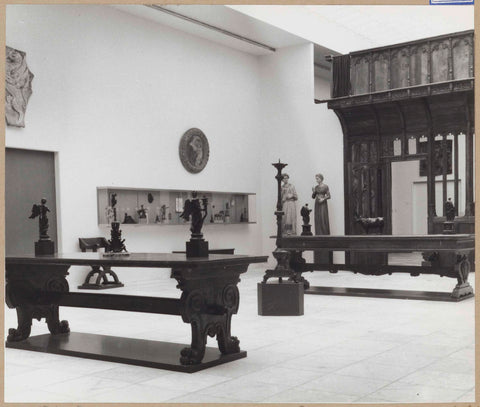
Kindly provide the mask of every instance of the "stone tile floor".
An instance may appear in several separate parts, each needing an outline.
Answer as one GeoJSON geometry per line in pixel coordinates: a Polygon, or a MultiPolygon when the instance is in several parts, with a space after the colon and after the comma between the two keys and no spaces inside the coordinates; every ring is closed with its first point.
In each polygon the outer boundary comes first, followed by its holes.
{"type": "MultiPolygon", "coordinates": [[[[296,317],[263,317],[258,315],[256,285],[261,279],[265,267],[256,265],[243,275],[239,286],[241,298],[239,313],[233,317],[232,334],[239,337],[242,348],[249,353],[246,358],[191,374],[12,349],[5,349],[5,402],[60,402],[105,402],[140,403],[145,402],[199,403],[290,402],[305,403],[322,402],[375,403],[398,402],[474,402],[475,376],[474,298],[457,303],[311,295],[305,295],[305,315],[296,317]]],[[[71,308],[61,308],[61,319],[69,320],[72,331],[98,333],[184,343],[189,342],[190,328],[177,316],[157,315],[71,308]]],[[[412,277],[398,274],[378,277],[357,275],[347,272],[335,274],[316,272],[305,275],[312,285],[407,289],[450,292],[456,283],[454,279],[435,276],[412,277]]],[[[179,298],[174,280],[165,277],[154,280],[128,283],[126,287],[107,291],[113,294],[159,295],[179,298]]],[[[5,308],[5,333],[16,324],[15,311],[5,308]]],[[[34,320],[32,335],[48,333],[45,323],[34,320]]],[[[208,346],[216,346],[215,339],[209,338],[208,346]]],[[[470,283],[474,285],[474,273],[470,273],[470,283]]]]}

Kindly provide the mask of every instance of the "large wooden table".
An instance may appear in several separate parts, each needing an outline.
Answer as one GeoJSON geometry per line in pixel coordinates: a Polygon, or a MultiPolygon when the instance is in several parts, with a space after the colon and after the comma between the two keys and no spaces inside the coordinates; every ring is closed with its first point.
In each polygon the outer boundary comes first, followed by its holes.
{"type": "Polygon", "coordinates": [[[104,257],[102,253],[76,253],[43,256],[25,255],[6,257],[6,302],[9,308],[16,308],[19,327],[9,329],[6,347],[46,352],[189,372],[193,372],[247,356],[246,352],[240,350],[238,338],[231,335],[231,316],[238,312],[239,292],[237,286],[241,274],[247,271],[249,264],[265,262],[268,256],[256,256],[212,254],[205,258],[187,258],[185,254],[141,253],[132,253],[128,256],[118,256],[104,257]],[[70,332],[68,321],[59,319],[59,306],[105,309],[177,315],[181,316],[183,321],[191,325],[191,346],[138,339],[70,332]],[[171,278],[175,278],[182,293],[180,299],[170,298],[76,292],[70,292],[66,278],[69,268],[76,265],[171,269],[171,278]],[[50,334],[30,337],[32,320],[45,318],[50,334]],[[216,336],[219,350],[206,347],[207,336],[216,336]]]}
{"type": "Polygon", "coordinates": [[[337,236],[333,235],[299,236],[287,236],[277,237],[277,251],[274,255],[278,261],[277,269],[267,271],[264,277],[264,283],[271,277],[289,277],[296,282],[303,282],[307,293],[312,294],[345,295],[449,301],[457,301],[473,297],[473,289],[467,280],[471,267],[469,259],[474,250],[475,235],[470,234],[451,234],[447,235],[411,235],[407,236],[391,235],[355,235],[337,236]],[[302,276],[302,272],[320,270],[336,273],[340,269],[368,275],[380,275],[396,273],[409,273],[412,277],[421,274],[433,274],[457,279],[457,284],[451,293],[397,290],[360,289],[337,287],[310,287],[308,282],[302,276]],[[321,249],[333,251],[356,252],[366,253],[370,255],[371,260],[360,264],[355,264],[348,261],[344,264],[320,263],[307,263],[302,256],[303,251],[312,251],[321,249]],[[395,265],[383,264],[376,261],[375,253],[404,253],[407,252],[421,252],[424,260],[421,265],[395,265]]]}

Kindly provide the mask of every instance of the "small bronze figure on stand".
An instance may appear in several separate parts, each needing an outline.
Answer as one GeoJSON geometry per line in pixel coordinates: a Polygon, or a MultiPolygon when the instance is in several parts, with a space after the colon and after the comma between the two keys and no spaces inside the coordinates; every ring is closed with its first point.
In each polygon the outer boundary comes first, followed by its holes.
{"type": "Polygon", "coordinates": [[[114,220],[111,224],[111,238],[108,242],[109,247],[103,255],[105,257],[117,255],[129,255],[126,248],[124,244],[125,239],[121,237],[120,223],[117,219],[117,214],[115,206],[117,202],[116,198],[116,194],[111,194],[111,206],[113,210],[114,216],[114,220]]]}
{"type": "Polygon", "coordinates": [[[455,224],[454,222],[456,209],[450,198],[448,198],[444,205],[446,220],[443,224],[443,234],[455,234],[455,224]]]}
{"type": "Polygon", "coordinates": [[[47,255],[55,253],[54,242],[50,238],[48,234],[48,230],[49,226],[47,214],[51,210],[45,205],[47,201],[43,197],[40,204],[34,204],[32,208],[32,212],[28,219],[39,218],[39,240],[35,244],[35,255],[47,255]]]}
{"type": "Polygon", "coordinates": [[[307,202],[301,209],[300,215],[301,214],[303,220],[302,231],[301,235],[304,236],[312,236],[313,234],[311,231],[310,218],[310,214],[312,211],[312,209],[309,209],[308,204],[307,202]]]}
{"type": "Polygon", "coordinates": [[[191,233],[191,237],[190,241],[186,242],[186,253],[187,257],[208,257],[208,242],[204,240],[201,231],[204,221],[207,215],[207,205],[208,201],[205,195],[201,200],[197,198],[197,191],[192,191],[192,200],[186,199],[183,212],[179,216],[189,222],[191,216],[191,225],[190,229],[191,233]]]}

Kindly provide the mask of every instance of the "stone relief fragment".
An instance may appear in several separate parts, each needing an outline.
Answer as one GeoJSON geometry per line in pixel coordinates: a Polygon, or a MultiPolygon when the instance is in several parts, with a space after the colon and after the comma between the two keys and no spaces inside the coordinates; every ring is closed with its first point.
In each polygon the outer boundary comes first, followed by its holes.
{"type": "Polygon", "coordinates": [[[34,76],[29,70],[26,63],[26,53],[6,46],[6,73],[5,78],[6,82],[5,103],[5,113],[7,125],[19,127],[25,127],[25,113],[27,104],[32,92],[31,83],[34,76]]]}

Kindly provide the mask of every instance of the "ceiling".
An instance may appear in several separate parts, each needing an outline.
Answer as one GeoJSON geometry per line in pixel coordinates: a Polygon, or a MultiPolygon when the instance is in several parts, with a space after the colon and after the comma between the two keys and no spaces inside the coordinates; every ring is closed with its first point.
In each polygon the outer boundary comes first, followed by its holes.
{"type": "Polygon", "coordinates": [[[371,5],[366,6],[348,5],[236,5],[229,7],[310,41],[343,54],[355,51],[409,41],[466,30],[474,29],[474,7],[469,5],[442,6],[399,5],[401,6],[371,5]]]}
{"type": "Polygon", "coordinates": [[[112,7],[149,20],[154,21],[185,32],[220,43],[239,50],[256,55],[264,55],[275,52],[266,48],[249,43],[219,31],[224,30],[239,37],[257,42],[271,48],[279,48],[306,43],[306,40],[283,30],[222,5],[163,5],[116,5],[112,7]]]}
{"type": "MultiPolygon", "coordinates": [[[[110,6],[124,12],[180,30],[253,55],[265,55],[272,54],[276,49],[295,45],[312,43],[308,40],[273,25],[227,6],[219,5],[164,5],[114,5],[110,6]]],[[[323,76],[327,74],[330,66],[325,60],[325,55],[336,54],[333,50],[326,48],[319,44],[314,44],[315,73],[323,76]]]]}
{"type": "Polygon", "coordinates": [[[473,6],[357,6],[345,5],[341,6],[313,5],[189,5],[135,5],[114,5],[110,6],[124,12],[180,30],[253,55],[270,55],[278,48],[310,43],[314,43],[314,52],[315,74],[323,76],[327,75],[330,65],[325,60],[326,55],[345,53],[465,30],[473,29],[473,6]]]}
{"type": "Polygon", "coordinates": [[[348,30],[355,34],[356,40],[350,43],[347,50],[341,49],[342,53],[383,46],[467,30],[474,28],[474,7],[465,5],[457,6],[432,6],[428,5],[422,6],[417,5],[407,6],[347,6],[305,6],[305,11],[316,15],[320,21],[325,20],[336,24],[339,30],[348,30]]]}

